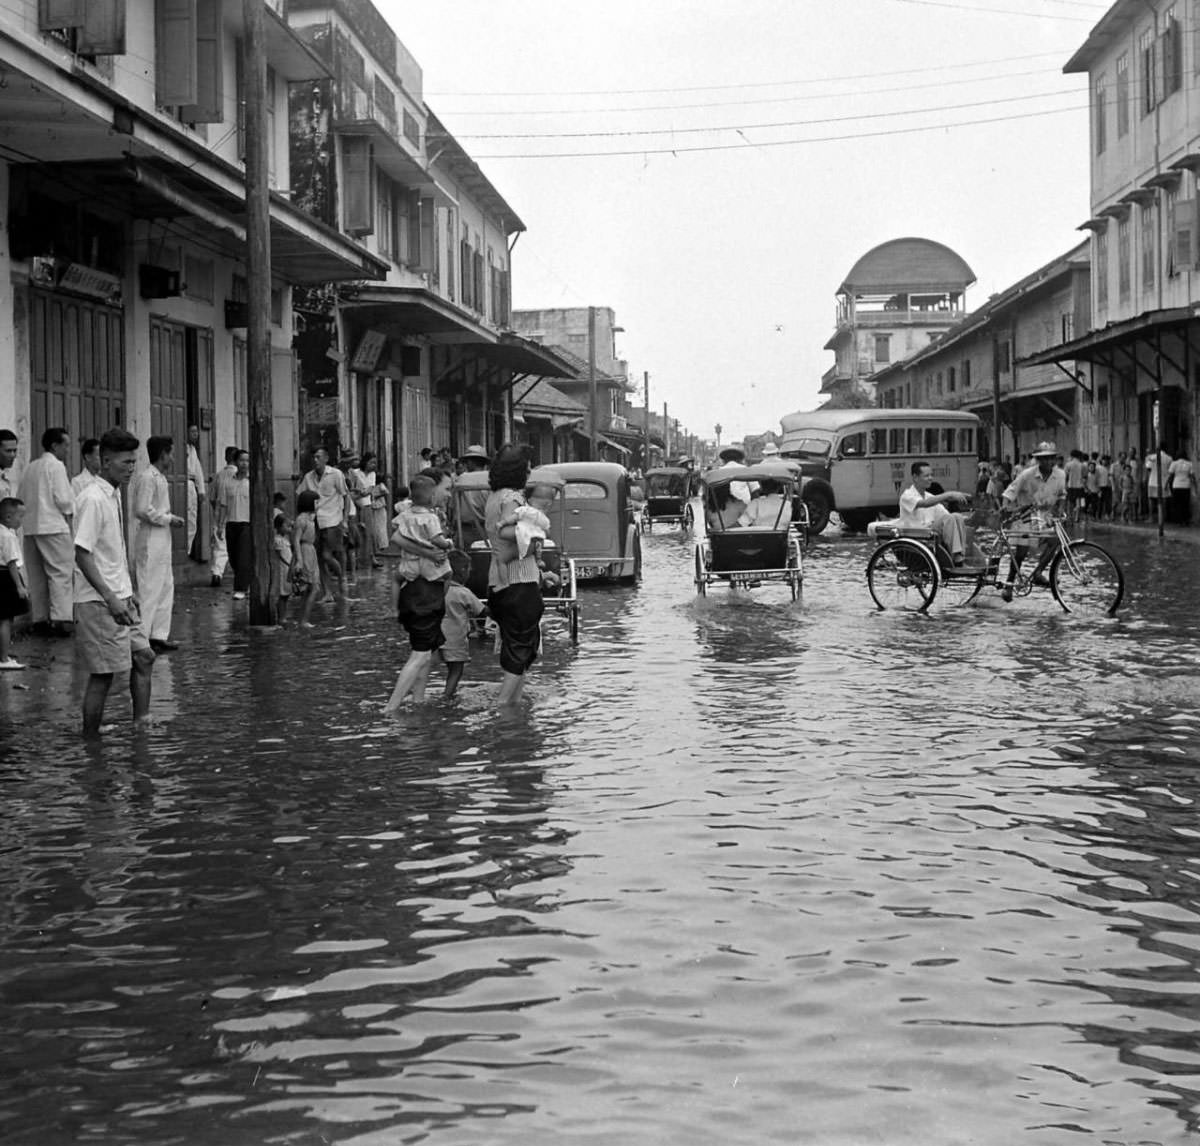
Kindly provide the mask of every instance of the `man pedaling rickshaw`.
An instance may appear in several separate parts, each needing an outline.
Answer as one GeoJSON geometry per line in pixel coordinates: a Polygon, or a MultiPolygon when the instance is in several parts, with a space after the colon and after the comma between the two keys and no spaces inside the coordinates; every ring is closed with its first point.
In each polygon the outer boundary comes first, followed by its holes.
{"type": "Polygon", "coordinates": [[[1044,516],[1061,514],[1065,506],[1067,495],[1065,474],[1055,464],[1057,449],[1053,442],[1041,442],[1032,453],[1037,463],[1020,472],[1002,495],[1001,519],[1010,519],[1023,510],[1030,508],[1034,511],[1028,531],[1009,535],[1014,542],[1014,558],[1001,594],[1006,602],[1013,599],[1013,586],[1018,569],[1035,542],[1040,546],[1038,560],[1032,575],[1032,584],[1045,587],[1049,584],[1043,572],[1057,550],[1053,529],[1047,531],[1044,516]]]}

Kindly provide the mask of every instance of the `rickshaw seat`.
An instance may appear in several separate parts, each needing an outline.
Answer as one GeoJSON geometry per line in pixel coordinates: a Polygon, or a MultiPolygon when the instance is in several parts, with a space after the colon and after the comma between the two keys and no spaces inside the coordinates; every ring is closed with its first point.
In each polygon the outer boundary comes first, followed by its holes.
{"type": "Polygon", "coordinates": [[[907,538],[924,542],[931,542],[936,540],[938,536],[935,531],[927,527],[911,526],[904,526],[895,521],[877,521],[869,524],[867,528],[868,536],[878,541],[883,541],[899,538],[907,538]]]}
{"type": "Polygon", "coordinates": [[[748,527],[739,527],[710,533],[708,538],[711,551],[711,571],[716,573],[746,570],[786,569],[789,555],[790,529],[777,530],[748,527]]]}

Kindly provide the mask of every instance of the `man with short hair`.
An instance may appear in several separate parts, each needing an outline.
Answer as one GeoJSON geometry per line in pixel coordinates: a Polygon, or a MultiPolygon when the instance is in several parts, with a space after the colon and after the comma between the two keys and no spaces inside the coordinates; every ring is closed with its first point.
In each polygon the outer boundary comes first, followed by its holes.
{"type": "Polygon", "coordinates": [[[65,462],[70,446],[70,434],[63,427],[51,427],[41,435],[42,455],[29,464],[22,478],[18,496],[25,504],[23,552],[30,600],[30,619],[36,628],[50,631],[52,635],[67,636],[72,631],[74,552],[71,535],[74,499],[65,462]]]}
{"type": "Polygon", "coordinates": [[[328,465],[329,455],[325,447],[318,447],[313,454],[313,468],[305,474],[297,488],[297,493],[308,490],[317,494],[316,521],[318,532],[318,553],[324,589],[323,603],[331,603],[334,599],[329,578],[337,582],[339,596],[344,596],[344,551],[345,537],[352,512],[351,499],[345,478],[341,471],[328,465]]]}
{"type": "Polygon", "coordinates": [[[236,473],[236,459],[239,449],[235,444],[225,448],[225,466],[214,477],[210,491],[213,516],[213,523],[211,544],[212,550],[210,561],[210,585],[214,588],[221,588],[223,574],[229,563],[228,552],[223,529],[219,533],[216,525],[217,507],[224,496],[223,485],[236,473]]]}
{"type": "Polygon", "coordinates": [[[99,438],[86,438],[81,445],[81,455],[82,469],[71,480],[71,487],[73,496],[78,496],[82,489],[97,479],[100,467],[99,438]]]}
{"type": "Polygon", "coordinates": [[[223,482],[219,501],[216,509],[217,535],[227,547],[229,560],[234,572],[234,600],[244,600],[251,585],[253,570],[252,546],[250,529],[251,517],[249,470],[250,458],[248,451],[240,450],[235,453],[235,472],[223,482]]]}
{"type": "Polygon", "coordinates": [[[910,468],[912,483],[899,497],[899,526],[928,529],[936,533],[949,553],[955,566],[963,566],[968,542],[965,518],[961,513],[951,512],[946,507],[947,502],[968,503],[969,495],[962,491],[950,490],[935,494],[929,491],[933,481],[931,464],[925,461],[914,461],[910,468]]]}
{"type": "Polygon", "coordinates": [[[165,475],[171,470],[173,461],[173,439],[169,436],[152,436],[147,441],[147,451],[150,464],[138,474],[133,483],[132,492],[134,571],[144,626],[152,649],[157,653],[172,651],[179,647],[170,641],[170,634],[174,595],[171,530],[184,525],[184,519],[171,513],[169,484],[165,475]]]}
{"type": "Polygon", "coordinates": [[[464,548],[469,549],[472,543],[486,540],[485,514],[487,502],[491,492],[488,475],[490,459],[485,448],[479,444],[471,444],[458,459],[463,471],[454,479],[451,513],[461,537],[464,548]]]}
{"type": "Polygon", "coordinates": [[[18,498],[21,475],[21,468],[17,461],[19,443],[17,435],[9,429],[0,429],[0,498],[18,498]]]}
{"type": "Polygon", "coordinates": [[[140,622],[139,609],[130,578],[122,519],[120,489],[130,481],[137,459],[138,439],[121,428],[105,431],[100,440],[101,466],[98,480],[82,489],[75,505],[75,638],[78,657],[90,673],[82,704],[82,728],[85,736],[99,735],[106,701],[115,673],[129,670],[134,719],[140,721],[148,715],[151,695],[151,674],[155,656],[140,622]]]}

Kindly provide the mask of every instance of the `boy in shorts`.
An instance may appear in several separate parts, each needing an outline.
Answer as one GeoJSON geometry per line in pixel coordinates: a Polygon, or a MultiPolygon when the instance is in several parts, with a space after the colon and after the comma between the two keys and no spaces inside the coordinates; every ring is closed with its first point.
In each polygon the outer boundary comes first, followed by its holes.
{"type": "Polygon", "coordinates": [[[416,475],[410,485],[411,507],[397,515],[392,542],[401,550],[391,589],[391,603],[398,619],[408,634],[412,650],[407,662],[399,674],[391,696],[384,707],[385,714],[396,711],[410,691],[415,703],[423,702],[433,654],[443,644],[442,621],[445,614],[446,583],[452,573],[446,554],[453,546],[443,531],[441,521],[433,508],[435,482],[424,475],[416,475]]]}
{"type": "Polygon", "coordinates": [[[82,710],[84,736],[99,735],[107,696],[116,672],[129,671],[134,720],[141,721],[148,715],[151,695],[151,673],[155,655],[144,630],[129,571],[121,509],[121,487],[128,484],[136,465],[139,440],[123,429],[111,429],[100,438],[101,467],[96,480],[79,492],[75,500],[74,535],[76,568],[74,582],[75,642],[78,656],[90,674],[84,694],[82,710]]]}
{"type": "Polygon", "coordinates": [[[461,680],[466,663],[470,662],[469,639],[473,620],[483,615],[487,607],[464,584],[470,575],[470,558],[464,551],[456,550],[449,555],[452,579],[445,589],[445,613],[442,623],[443,644],[440,650],[441,659],[446,666],[447,676],[444,694],[445,700],[453,697],[461,680]]]}
{"type": "Polygon", "coordinates": [[[25,577],[21,542],[17,534],[24,515],[24,503],[18,498],[6,497],[0,500],[0,671],[24,670],[26,666],[11,656],[12,618],[29,612],[30,607],[28,586],[25,577]]]}

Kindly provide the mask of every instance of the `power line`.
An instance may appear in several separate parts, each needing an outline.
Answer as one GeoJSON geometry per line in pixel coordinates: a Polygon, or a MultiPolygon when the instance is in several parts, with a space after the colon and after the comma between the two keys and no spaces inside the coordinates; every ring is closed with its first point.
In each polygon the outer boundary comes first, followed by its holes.
{"type": "Polygon", "coordinates": [[[494,133],[458,134],[458,139],[556,139],[634,137],[661,135],[684,135],[727,131],[766,130],[786,127],[811,126],[871,119],[879,119],[974,108],[1062,96],[1078,96],[1078,89],[1068,89],[1055,92],[1037,93],[957,104],[944,104],[936,106],[883,112],[858,113],[844,116],[710,127],[647,129],[612,131],[546,133],[494,133]]]}
{"type": "Polygon", "coordinates": [[[1092,23],[1104,12],[1098,8],[1096,18],[1063,14],[1025,11],[1008,8],[979,7],[969,6],[949,0],[892,0],[892,2],[951,9],[965,14],[982,13],[1041,19],[1065,20],[1075,22],[1092,23]]]}
{"type": "Polygon", "coordinates": [[[679,155],[693,153],[793,146],[813,143],[836,142],[959,128],[1041,117],[1071,111],[1087,111],[1089,105],[1077,105],[1072,107],[1052,109],[979,119],[840,135],[758,142],[747,141],[736,144],[718,144],[683,147],[663,147],[613,151],[530,153],[502,153],[473,156],[477,160],[518,159],[549,159],[645,156],[661,154],[679,155]]]}
{"type": "MultiPolygon", "coordinates": [[[[723,101],[709,101],[694,103],[638,105],[623,107],[612,106],[587,108],[474,110],[445,112],[446,116],[463,117],[505,117],[520,116],[529,118],[554,115],[570,116],[692,110],[716,108],[817,101],[835,99],[857,98],[865,95],[886,94],[958,85],[991,83],[1035,75],[1043,76],[1051,74],[1057,77],[1061,74],[1058,69],[1037,68],[974,77],[944,78],[922,83],[873,88],[857,89],[852,92],[825,92],[786,96],[761,97],[723,101]]],[[[1063,53],[1053,53],[1060,58],[1063,53]]]]}
{"type": "Polygon", "coordinates": [[[852,74],[840,74],[796,79],[693,86],[645,88],[506,91],[449,91],[432,93],[437,100],[445,96],[460,96],[486,98],[490,99],[529,96],[605,95],[625,95],[699,92],[802,85],[835,81],[845,81],[958,70],[994,64],[1064,56],[1062,51],[1045,52],[939,65],[852,74]]]}

